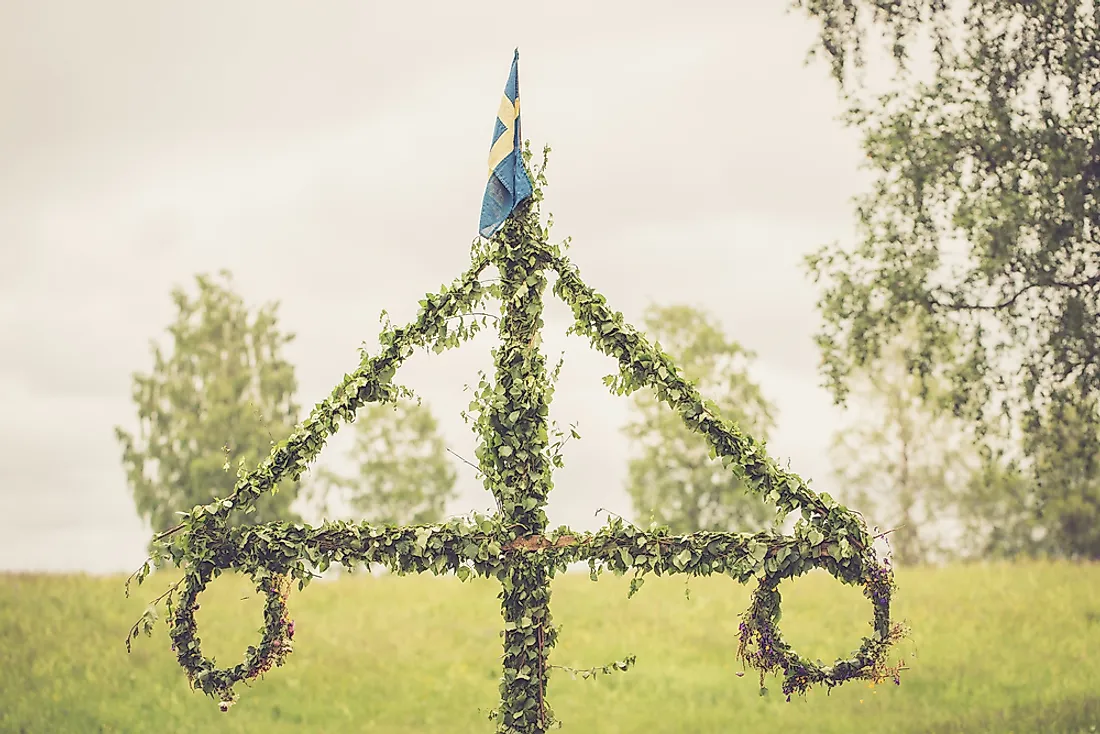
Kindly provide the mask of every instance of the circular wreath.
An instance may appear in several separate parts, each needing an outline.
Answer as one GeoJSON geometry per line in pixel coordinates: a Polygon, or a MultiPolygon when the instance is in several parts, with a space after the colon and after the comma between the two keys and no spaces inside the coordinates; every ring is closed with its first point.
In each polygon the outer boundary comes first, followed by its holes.
{"type": "Polygon", "coordinates": [[[219,700],[220,709],[225,712],[236,699],[233,687],[236,683],[256,678],[276,666],[281,666],[292,649],[294,622],[289,619],[286,601],[289,594],[289,577],[262,571],[250,572],[258,593],[266,595],[263,634],[259,645],[247,647],[244,661],[231,668],[217,668],[213,661],[203,656],[196,630],[195,612],[200,608],[198,597],[212,578],[215,569],[212,564],[204,563],[197,574],[189,574],[173,618],[170,634],[179,663],[185,669],[192,686],[219,700]]]}
{"type": "Polygon", "coordinates": [[[752,604],[743,617],[740,627],[739,657],[748,665],[760,671],[763,692],[763,674],[782,671],[784,675],[782,690],[789,700],[792,693],[804,693],[813,685],[822,683],[831,688],[851,679],[867,679],[880,682],[890,676],[899,685],[898,668],[887,667],[886,656],[889,648],[903,633],[901,625],[891,625],[890,602],[894,586],[893,575],[887,560],[880,563],[871,554],[850,561],[856,568],[842,566],[829,556],[805,557],[802,563],[792,562],[763,577],[753,595],[752,604]],[[778,587],[783,580],[800,576],[814,568],[825,568],[836,578],[844,583],[862,585],[864,594],[872,603],[874,611],[873,634],[863,638],[861,647],[850,658],[837,660],[831,665],[821,665],[800,655],[784,641],[777,625],[780,614],[781,597],[778,587]]]}

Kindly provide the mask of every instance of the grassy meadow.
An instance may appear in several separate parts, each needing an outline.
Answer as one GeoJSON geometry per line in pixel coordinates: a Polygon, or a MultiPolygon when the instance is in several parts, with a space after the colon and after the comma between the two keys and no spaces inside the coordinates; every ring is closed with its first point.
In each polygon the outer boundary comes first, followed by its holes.
{"type": "MultiPolygon", "coordinates": [[[[548,693],[565,732],[933,732],[1100,732],[1100,565],[1029,563],[900,571],[896,614],[912,626],[912,637],[898,651],[909,667],[900,686],[853,683],[785,703],[774,680],[770,696],[759,697],[757,676],[743,671],[735,656],[738,615],[747,607],[749,590],[727,579],[691,579],[687,599],[684,579],[650,579],[634,599],[626,600],[627,580],[607,575],[595,584],[584,574],[566,574],[554,582],[552,607],[563,632],[550,662],[581,669],[637,654],[637,666],[627,672],[576,682],[559,670],[551,677],[548,693]]],[[[0,574],[0,731],[50,734],[106,732],[371,732],[492,732],[486,716],[497,700],[500,617],[494,582],[427,577],[350,577],[316,583],[290,597],[296,627],[295,650],[285,665],[242,693],[240,702],[224,715],[212,700],[189,690],[162,624],[127,655],[122,640],[146,603],[170,583],[168,575],[154,576],[129,600],[123,598],[121,577],[0,574]]],[[[832,659],[854,648],[870,622],[870,607],[857,590],[816,572],[784,586],[784,631],[792,644],[812,656],[832,659]]],[[[258,635],[262,606],[245,579],[225,575],[203,595],[199,618],[205,653],[235,663],[258,635]]]]}

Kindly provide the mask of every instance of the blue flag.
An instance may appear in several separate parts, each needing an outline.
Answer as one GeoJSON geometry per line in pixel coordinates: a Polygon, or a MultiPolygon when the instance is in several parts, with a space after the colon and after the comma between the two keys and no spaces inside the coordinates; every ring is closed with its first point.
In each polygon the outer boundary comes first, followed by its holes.
{"type": "Polygon", "coordinates": [[[480,234],[484,237],[490,237],[498,230],[519,204],[532,194],[532,186],[522,161],[522,140],[520,126],[520,111],[518,69],[519,53],[516,49],[510,72],[497,116],[488,163],[488,181],[482,206],[480,225],[480,234]]]}

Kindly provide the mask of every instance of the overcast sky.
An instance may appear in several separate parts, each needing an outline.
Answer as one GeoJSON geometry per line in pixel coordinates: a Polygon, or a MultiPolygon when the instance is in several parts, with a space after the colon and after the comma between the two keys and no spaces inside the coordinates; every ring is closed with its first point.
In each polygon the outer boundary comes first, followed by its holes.
{"type": "MultiPolygon", "coordinates": [[[[770,451],[824,491],[833,487],[826,449],[840,415],[819,383],[814,290],[800,261],[820,244],[853,239],[853,196],[866,186],[856,134],[836,119],[842,108],[824,62],[802,63],[815,33],[810,21],[771,2],[387,3],[333,0],[323,3],[8,0],[0,8],[0,499],[0,569],[129,571],[141,563],[148,532],[134,512],[112,427],[135,427],[130,375],[151,366],[149,343],[173,320],[170,289],[193,284],[193,274],[229,268],[249,305],[278,300],[282,327],[297,334],[286,355],[298,370],[299,402],[306,412],[357,364],[360,343],[374,344],[382,308],[400,323],[415,315],[418,298],[464,271],[479,217],[490,135],[514,48],[519,45],[523,130],[535,148],[552,145],[546,208],[555,214],[555,238],[573,237],[570,255],[587,281],[636,324],[649,302],[694,304],[714,312],[730,335],[758,354],[753,371],[779,412],[770,451]]],[[[551,415],[564,424],[577,421],[583,440],[570,444],[548,507],[551,523],[594,528],[597,507],[632,516],[623,485],[628,447],[620,433],[630,403],[610,395],[600,380],[615,364],[564,333],[570,314],[554,301],[547,314],[546,351],[552,363],[563,349],[567,360],[551,415]]],[[[416,356],[399,375],[430,402],[454,451],[472,457],[474,439],[457,414],[470,399],[461,388],[489,366],[490,337],[439,357],[416,356]]],[[[491,502],[470,468],[457,464],[462,494],[451,510],[486,509],[491,502]]],[[[336,467],[351,435],[345,431],[322,457],[336,467]]]]}

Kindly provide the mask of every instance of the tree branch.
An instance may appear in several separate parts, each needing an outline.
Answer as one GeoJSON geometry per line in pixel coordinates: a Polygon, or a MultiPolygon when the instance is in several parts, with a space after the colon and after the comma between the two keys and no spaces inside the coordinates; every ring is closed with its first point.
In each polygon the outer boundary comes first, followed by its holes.
{"type": "Polygon", "coordinates": [[[884,537],[889,534],[904,528],[907,527],[903,524],[872,536],[873,539],[876,539],[884,537]]]}
{"type": "Polygon", "coordinates": [[[468,312],[449,317],[449,320],[460,319],[467,317],[485,317],[494,319],[494,323],[498,322],[500,318],[498,315],[482,312],[468,312]]]}
{"type": "Polygon", "coordinates": [[[1094,286],[1100,284],[1100,272],[1080,282],[1054,280],[1050,279],[1044,282],[1037,281],[1029,283],[1018,290],[1010,296],[998,303],[990,304],[974,304],[962,303],[953,299],[949,304],[940,301],[930,294],[929,301],[932,306],[950,310],[969,311],[981,310],[986,311],[997,311],[1010,307],[1023,295],[1029,291],[1038,288],[1056,287],[1075,290],[1094,286]]]}
{"type": "Polygon", "coordinates": [[[473,468],[481,474],[481,469],[470,461],[460,455],[448,447],[446,447],[447,452],[451,454],[469,466],[473,468]]]}
{"type": "Polygon", "coordinates": [[[181,523],[176,526],[154,536],[153,540],[156,541],[173,534],[179,531],[184,528],[185,524],[181,523]]]}

